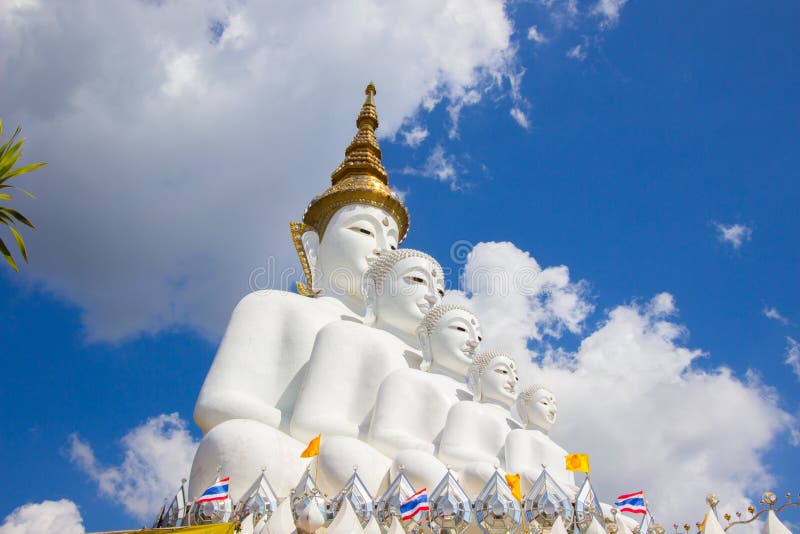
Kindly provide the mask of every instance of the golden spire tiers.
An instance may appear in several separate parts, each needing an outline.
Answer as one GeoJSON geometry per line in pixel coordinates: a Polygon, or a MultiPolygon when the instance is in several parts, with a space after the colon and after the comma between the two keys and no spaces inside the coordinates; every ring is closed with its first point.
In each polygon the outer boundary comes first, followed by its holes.
{"type": "Polygon", "coordinates": [[[303,222],[317,231],[321,240],[327,224],[334,213],[343,206],[354,204],[366,204],[386,210],[397,222],[399,230],[399,241],[403,240],[409,228],[409,214],[399,197],[388,187],[388,176],[381,162],[381,151],[375,133],[379,123],[374,100],[376,92],[375,86],[371,82],[365,89],[366,97],[356,122],[358,130],[353,140],[345,151],[345,159],[331,175],[332,186],[311,201],[304,214],[303,222]]]}

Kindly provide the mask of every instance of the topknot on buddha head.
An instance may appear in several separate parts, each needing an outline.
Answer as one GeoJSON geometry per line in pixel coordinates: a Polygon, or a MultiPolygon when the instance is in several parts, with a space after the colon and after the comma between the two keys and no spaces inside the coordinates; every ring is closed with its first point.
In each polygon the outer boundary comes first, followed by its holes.
{"type": "Polygon", "coordinates": [[[367,311],[364,323],[370,324],[378,322],[414,335],[425,314],[441,301],[444,294],[444,284],[443,271],[439,263],[431,256],[423,252],[411,249],[380,251],[378,256],[370,261],[370,265],[364,276],[363,292],[367,311]]]}
{"type": "Polygon", "coordinates": [[[536,384],[525,387],[519,394],[516,401],[516,410],[519,417],[523,424],[530,428],[536,428],[544,432],[548,432],[557,419],[557,405],[555,395],[551,392],[549,388],[541,384],[536,384]]]}
{"type": "Polygon", "coordinates": [[[424,331],[427,335],[431,335],[441,319],[450,311],[459,310],[474,316],[473,312],[466,307],[456,304],[439,304],[430,310],[425,316],[420,326],[420,331],[424,331]]]}
{"type": "Polygon", "coordinates": [[[503,351],[487,351],[475,356],[469,368],[468,377],[468,387],[472,391],[474,400],[480,402],[495,401],[508,407],[514,402],[516,395],[516,386],[518,379],[515,362],[509,354],[503,351]]]}

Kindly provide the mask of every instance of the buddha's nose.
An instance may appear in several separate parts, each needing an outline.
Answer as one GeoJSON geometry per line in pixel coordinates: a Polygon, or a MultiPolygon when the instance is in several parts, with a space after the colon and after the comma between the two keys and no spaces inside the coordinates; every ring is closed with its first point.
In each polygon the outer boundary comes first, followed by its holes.
{"type": "Polygon", "coordinates": [[[467,345],[468,347],[473,349],[478,347],[478,342],[474,340],[471,339],[467,341],[467,345]]]}
{"type": "Polygon", "coordinates": [[[435,304],[437,299],[435,294],[433,293],[428,293],[425,297],[426,301],[430,304],[432,305],[435,304]]]}

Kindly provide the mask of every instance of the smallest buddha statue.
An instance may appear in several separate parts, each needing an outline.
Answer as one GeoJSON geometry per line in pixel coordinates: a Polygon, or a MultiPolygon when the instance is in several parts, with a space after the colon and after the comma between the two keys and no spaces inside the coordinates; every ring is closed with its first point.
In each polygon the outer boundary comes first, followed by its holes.
{"type": "Polygon", "coordinates": [[[510,408],[514,403],[518,379],[515,361],[505,352],[483,352],[475,357],[470,367],[468,384],[474,395],[473,400],[460,402],[452,407],[448,414],[439,449],[439,459],[459,470],[461,474],[460,481],[465,490],[473,496],[477,495],[494,472],[495,467],[502,464],[504,446],[508,434],[517,424],[511,417],[510,408]]]}
{"type": "Polygon", "coordinates": [[[570,497],[574,497],[577,492],[573,473],[566,470],[565,459],[567,451],[552,440],[548,434],[557,418],[557,404],[555,395],[543,385],[535,385],[526,387],[519,395],[516,402],[517,413],[525,425],[524,429],[511,430],[506,440],[505,450],[506,466],[509,472],[519,473],[521,477],[521,487],[523,494],[527,493],[541,473],[544,465],[550,474],[570,497]]]}

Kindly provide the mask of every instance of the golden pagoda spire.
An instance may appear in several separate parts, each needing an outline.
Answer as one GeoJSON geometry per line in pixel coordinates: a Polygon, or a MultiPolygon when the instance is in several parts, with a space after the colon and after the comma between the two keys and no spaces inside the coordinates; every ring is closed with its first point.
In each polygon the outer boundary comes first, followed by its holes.
{"type": "Polygon", "coordinates": [[[397,222],[400,242],[405,238],[410,225],[408,212],[399,196],[392,191],[388,184],[388,176],[381,162],[381,151],[375,133],[379,123],[375,103],[376,88],[371,81],[365,89],[366,97],[356,121],[358,131],[350,144],[346,149],[344,160],[331,175],[332,185],[324,192],[312,200],[305,211],[302,222],[289,223],[294,242],[308,285],[298,283],[298,291],[304,295],[313,296],[313,274],[302,241],[302,235],[309,230],[315,231],[322,240],[328,223],[335,212],[345,206],[358,204],[377,207],[385,211],[397,222]]]}
{"type": "Polygon", "coordinates": [[[365,90],[366,97],[356,122],[358,131],[350,144],[345,151],[345,159],[331,175],[333,186],[350,175],[364,175],[373,176],[388,185],[388,176],[381,162],[381,151],[375,133],[379,123],[374,98],[377,92],[374,85],[371,81],[365,90]]]}

